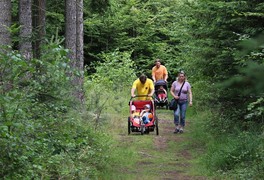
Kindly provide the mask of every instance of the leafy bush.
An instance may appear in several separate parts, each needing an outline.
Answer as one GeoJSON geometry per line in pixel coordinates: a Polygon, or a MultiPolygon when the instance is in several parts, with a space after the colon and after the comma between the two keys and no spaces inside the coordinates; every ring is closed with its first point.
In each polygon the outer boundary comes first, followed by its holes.
{"type": "MultiPolygon", "coordinates": [[[[103,53],[100,57],[102,58],[101,62],[95,64],[96,72],[92,75],[86,76],[84,86],[86,98],[86,106],[87,110],[85,116],[90,122],[97,131],[104,131],[111,136],[124,133],[124,130],[121,124],[127,122],[127,118],[129,114],[129,108],[128,103],[130,99],[130,91],[133,81],[137,78],[135,74],[136,74],[133,68],[134,64],[130,57],[130,52],[121,52],[117,50],[112,53],[103,53]]],[[[108,165],[100,172],[99,179],[119,179],[123,177],[120,173],[120,164],[122,164],[122,168],[126,169],[134,163],[137,158],[137,154],[132,150],[126,147],[120,146],[119,140],[111,142],[111,146],[109,146],[108,151],[109,158],[108,165]]]]}
{"type": "Polygon", "coordinates": [[[78,107],[78,103],[73,101],[70,80],[67,75],[70,71],[66,57],[67,51],[61,47],[55,44],[51,44],[46,47],[45,52],[40,59],[25,60],[21,55],[14,51],[7,54],[1,54],[0,61],[1,76],[0,103],[0,176],[5,179],[59,179],[63,178],[70,179],[82,179],[96,176],[99,170],[105,166],[108,159],[109,138],[104,134],[93,130],[87,122],[87,120],[82,120],[78,107]]]}
{"type": "Polygon", "coordinates": [[[260,136],[256,134],[251,134],[245,132],[238,135],[228,135],[221,138],[220,137],[213,143],[208,144],[209,153],[204,157],[208,168],[213,172],[220,172],[225,174],[227,173],[237,178],[242,179],[260,179],[264,177],[263,170],[264,169],[263,162],[264,155],[263,146],[264,146],[263,141],[263,135],[260,136]]]}
{"type": "Polygon", "coordinates": [[[127,106],[130,96],[130,91],[133,81],[137,78],[133,69],[134,63],[131,61],[129,52],[121,52],[117,51],[108,54],[104,53],[102,55],[102,62],[97,63],[96,68],[96,72],[92,75],[88,76],[84,84],[86,91],[86,105],[91,117],[95,121],[96,126],[102,122],[103,122],[104,118],[101,114],[121,113],[127,109],[123,107],[125,103],[127,106]]]}
{"type": "Polygon", "coordinates": [[[91,75],[93,83],[99,84],[104,86],[104,87],[114,91],[121,91],[126,90],[127,86],[132,86],[131,82],[133,82],[136,78],[136,73],[134,69],[133,71],[134,64],[132,60],[130,59],[131,53],[127,52],[121,52],[118,50],[113,51],[115,52],[107,53],[102,53],[100,56],[102,60],[103,61],[95,63],[96,72],[92,75],[91,75]]]}

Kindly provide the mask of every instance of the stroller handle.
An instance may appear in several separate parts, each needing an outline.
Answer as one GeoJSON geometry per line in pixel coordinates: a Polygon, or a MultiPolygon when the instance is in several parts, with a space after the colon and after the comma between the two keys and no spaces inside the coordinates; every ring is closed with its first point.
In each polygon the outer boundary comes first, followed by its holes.
{"type": "Polygon", "coordinates": [[[142,95],[135,95],[133,98],[131,95],[130,101],[135,98],[138,97],[151,97],[152,99],[153,100],[154,100],[154,96],[142,95]]]}

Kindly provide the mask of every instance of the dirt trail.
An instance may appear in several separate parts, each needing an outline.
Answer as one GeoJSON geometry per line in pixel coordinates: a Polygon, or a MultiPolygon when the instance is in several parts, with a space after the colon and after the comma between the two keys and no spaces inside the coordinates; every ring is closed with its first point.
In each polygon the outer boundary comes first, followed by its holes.
{"type": "MultiPolygon", "coordinates": [[[[177,180],[175,179],[184,180],[205,180],[206,178],[204,177],[187,175],[188,172],[186,171],[190,166],[189,160],[192,160],[192,156],[189,150],[183,147],[182,149],[175,149],[176,157],[176,161],[174,165],[175,165],[173,170],[165,172],[160,172],[164,174],[164,177],[161,177],[161,179],[172,180],[177,180]],[[181,168],[177,167],[181,166],[181,168]]],[[[172,120],[159,119],[160,124],[160,136],[155,137],[154,146],[156,147],[156,151],[160,151],[162,154],[162,151],[166,151],[168,147],[168,143],[171,142],[177,144],[183,143],[183,142],[187,140],[187,137],[184,137],[183,134],[174,134],[173,132],[175,128],[174,127],[171,121],[172,120]]],[[[186,124],[187,128],[189,124],[187,120],[186,124]]],[[[186,129],[186,130],[188,134],[188,129],[186,129]]]]}
{"type": "MultiPolygon", "coordinates": [[[[184,145],[185,141],[188,141],[188,137],[184,134],[173,134],[174,128],[172,120],[167,119],[166,115],[159,116],[159,136],[157,136],[155,131],[148,134],[142,135],[136,133],[129,135],[122,135],[120,143],[130,141],[135,146],[138,151],[137,152],[140,158],[137,160],[136,167],[131,170],[124,170],[128,173],[133,174],[130,179],[138,179],[142,180],[146,179],[157,180],[206,180],[206,177],[200,176],[192,175],[191,170],[193,168],[190,162],[193,158],[190,151],[190,147],[184,145]]],[[[188,133],[188,126],[191,124],[186,120],[186,128],[184,133],[188,133]]]]}

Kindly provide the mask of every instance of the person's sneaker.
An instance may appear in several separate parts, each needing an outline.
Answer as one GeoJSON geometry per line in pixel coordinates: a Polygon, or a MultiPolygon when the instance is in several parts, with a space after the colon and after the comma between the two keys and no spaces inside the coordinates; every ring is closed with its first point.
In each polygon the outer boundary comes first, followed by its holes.
{"type": "Polygon", "coordinates": [[[183,128],[180,128],[179,131],[179,133],[183,133],[184,132],[183,128]]]}
{"type": "Polygon", "coordinates": [[[179,133],[180,129],[178,128],[176,128],[174,132],[175,134],[178,133],[179,133]]]}

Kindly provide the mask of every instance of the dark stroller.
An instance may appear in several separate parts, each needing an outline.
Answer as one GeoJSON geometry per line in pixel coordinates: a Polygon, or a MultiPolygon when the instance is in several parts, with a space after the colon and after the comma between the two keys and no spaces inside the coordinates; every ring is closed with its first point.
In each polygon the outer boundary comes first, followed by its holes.
{"type": "Polygon", "coordinates": [[[168,91],[167,82],[163,80],[159,80],[155,82],[155,107],[163,107],[165,106],[167,110],[168,108],[168,99],[167,94],[166,94],[165,94],[163,90],[160,90],[161,85],[165,91],[166,90],[167,93],[168,93],[168,91]]]}

